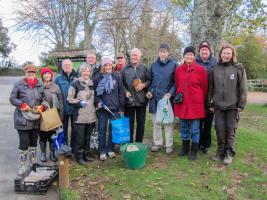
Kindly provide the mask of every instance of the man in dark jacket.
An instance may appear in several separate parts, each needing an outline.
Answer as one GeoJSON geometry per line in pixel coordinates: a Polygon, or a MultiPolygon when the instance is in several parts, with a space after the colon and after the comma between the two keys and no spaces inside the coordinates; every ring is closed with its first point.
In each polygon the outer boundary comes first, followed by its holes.
{"type": "MultiPolygon", "coordinates": [[[[199,147],[205,155],[206,154],[207,154],[209,147],[210,149],[211,143],[211,130],[214,113],[210,111],[206,108],[206,117],[200,121],[200,136],[199,147]]],[[[196,63],[201,65],[206,68],[209,78],[213,69],[214,66],[217,62],[217,58],[212,55],[210,45],[207,41],[202,41],[199,47],[199,53],[196,57],[196,63]]]]}
{"type": "Polygon", "coordinates": [[[68,130],[69,118],[71,121],[71,140],[70,145],[73,149],[74,147],[74,122],[73,117],[74,107],[67,102],[68,91],[71,83],[77,76],[77,74],[73,69],[73,65],[72,61],[68,59],[64,59],[62,62],[62,74],[58,75],[54,81],[54,83],[58,85],[60,89],[63,96],[64,107],[63,108],[64,113],[63,124],[63,129],[64,131],[67,144],[68,144],[68,130]]]}
{"type": "Polygon", "coordinates": [[[131,52],[131,63],[123,68],[121,75],[125,89],[126,98],[125,109],[125,115],[130,118],[130,124],[131,142],[133,142],[134,128],[135,114],[136,116],[137,124],[136,133],[136,137],[135,142],[141,142],[143,141],[145,122],[146,108],[148,101],[146,94],[150,84],[150,73],[146,66],[140,63],[141,59],[141,51],[135,47],[131,52]]]}
{"type": "Polygon", "coordinates": [[[86,60],[86,63],[90,65],[92,68],[92,79],[93,79],[98,75],[100,74],[100,65],[96,64],[96,54],[93,52],[88,52],[86,60]]]}
{"type": "MultiPolygon", "coordinates": [[[[159,48],[159,56],[157,60],[152,64],[150,69],[151,75],[151,84],[149,88],[149,92],[147,93],[147,97],[150,98],[149,107],[149,112],[152,113],[153,125],[153,145],[151,151],[155,152],[159,150],[159,147],[163,145],[162,128],[160,124],[155,123],[156,115],[157,105],[160,99],[165,98],[169,99],[175,95],[175,81],[174,81],[176,65],[175,61],[169,57],[169,44],[161,44],[159,48]]],[[[171,154],[173,150],[173,135],[174,131],[173,128],[173,124],[165,124],[166,149],[166,153],[171,154]]]]}

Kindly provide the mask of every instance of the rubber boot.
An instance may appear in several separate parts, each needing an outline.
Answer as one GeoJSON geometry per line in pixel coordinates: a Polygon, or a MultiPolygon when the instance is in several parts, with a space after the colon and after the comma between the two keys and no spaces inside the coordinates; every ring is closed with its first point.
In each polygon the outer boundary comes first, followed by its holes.
{"type": "Polygon", "coordinates": [[[29,162],[30,160],[29,165],[31,169],[33,165],[34,164],[36,163],[36,147],[30,147],[29,150],[29,162]]]}
{"type": "Polygon", "coordinates": [[[182,140],[182,149],[179,153],[178,156],[185,156],[189,154],[189,150],[190,140],[182,140]]]}
{"type": "Polygon", "coordinates": [[[27,158],[28,150],[19,150],[19,170],[18,174],[19,176],[23,176],[27,170],[26,164],[27,158]]]}
{"type": "Polygon", "coordinates": [[[191,148],[191,152],[189,156],[189,159],[192,160],[196,160],[197,158],[198,144],[199,143],[192,142],[191,148]]]}
{"type": "Polygon", "coordinates": [[[46,162],[47,161],[46,154],[46,142],[39,142],[40,146],[41,154],[41,158],[39,159],[43,162],[46,162]]]}
{"type": "Polygon", "coordinates": [[[50,156],[49,157],[52,162],[56,162],[57,160],[56,156],[55,155],[55,150],[52,143],[49,143],[50,152],[50,156]]]}

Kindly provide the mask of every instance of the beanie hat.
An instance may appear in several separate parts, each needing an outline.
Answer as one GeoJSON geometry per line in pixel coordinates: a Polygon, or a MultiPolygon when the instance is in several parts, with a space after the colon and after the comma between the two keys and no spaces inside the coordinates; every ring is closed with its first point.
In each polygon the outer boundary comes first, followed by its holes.
{"type": "Polygon", "coordinates": [[[112,66],[112,59],[109,57],[104,57],[103,59],[102,57],[101,66],[103,66],[107,64],[111,64],[112,66]]]}
{"type": "Polygon", "coordinates": [[[204,41],[200,43],[199,48],[199,52],[200,50],[200,49],[205,47],[209,49],[210,53],[211,51],[210,44],[206,41],[204,41]]]}
{"type": "Polygon", "coordinates": [[[51,77],[52,78],[53,78],[53,74],[54,75],[52,70],[50,69],[52,68],[47,67],[43,67],[41,70],[41,76],[42,78],[45,73],[50,73],[51,77]]]}
{"type": "Polygon", "coordinates": [[[191,52],[192,53],[195,55],[195,48],[192,46],[187,46],[184,50],[183,56],[187,53],[191,52]]]}
{"type": "Polygon", "coordinates": [[[37,73],[38,70],[36,66],[32,64],[26,64],[23,68],[24,72],[33,71],[35,71],[37,73]]]}
{"type": "Polygon", "coordinates": [[[169,45],[165,43],[164,43],[160,44],[159,50],[160,49],[167,49],[169,52],[169,45]]]}

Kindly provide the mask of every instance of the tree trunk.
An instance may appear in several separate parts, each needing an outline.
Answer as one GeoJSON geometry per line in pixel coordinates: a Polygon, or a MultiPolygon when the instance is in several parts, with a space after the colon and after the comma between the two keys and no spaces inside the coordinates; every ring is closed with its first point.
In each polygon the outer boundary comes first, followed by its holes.
{"type": "Polygon", "coordinates": [[[192,44],[196,47],[200,44],[200,42],[205,40],[209,42],[213,48],[214,52],[217,52],[221,42],[224,24],[224,18],[223,14],[225,11],[225,4],[223,0],[195,0],[191,19],[190,28],[192,44]]]}

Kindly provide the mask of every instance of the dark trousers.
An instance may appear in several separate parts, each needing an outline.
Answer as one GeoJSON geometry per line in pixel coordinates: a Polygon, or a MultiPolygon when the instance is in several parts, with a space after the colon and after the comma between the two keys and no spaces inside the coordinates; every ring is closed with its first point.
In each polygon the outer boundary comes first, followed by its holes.
{"type": "Polygon", "coordinates": [[[75,140],[74,135],[74,122],[73,115],[64,115],[63,128],[64,132],[67,145],[69,144],[68,132],[69,120],[70,118],[71,122],[71,132],[70,145],[73,149],[75,145],[74,144],[75,140]]]}
{"type": "Polygon", "coordinates": [[[206,118],[202,119],[200,122],[200,137],[199,146],[205,148],[210,148],[211,144],[211,131],[212,123],[214,115],[213,113],[207,113],[207,114],[206,118]]]}
{"type": "Polygon", "coordinates": [[[217,138],[217,142],[218,146],[217,153],[220,157],[222,157],[226,156],[226,154],[233,156],[235,155],[234,147],[236,138],[236,134],[237,124],[239,120],[239,113],[234,109],[232,110],[215,110],[215,125],[217,138]]]}
{"type": "Polygon", "coordinates": [[[92,125],[94,124],[86,124],[76,123],[74,124],[75,144],[75,148],[74,146],[75,154],[75,158],[78,159],[84,158],[82,157],[89,152],[90,148],[90,137],[94,126],[92,125]]]}
{"type": "MultiPolygon", "coordinates": [[[[111,121],[114,117],[107,111],[103,109],[99,109],[98,112],[98,131],[99,149],[99,153],[102,154],[103,154],[114,151],[113,150],[113,146],[114,146],[112,142],[112,133],[111,121]],[[107,126],[109,126],[108,130],[108,134],[107,131],[107,126]],[[106,138],[107,136],[107,140],[106,142],[106,138]]],[[[117,114],[117,112],[111,111],[115,114],[117,114]]]]}
{"type": "Polygon", "coordinates": [[[56,132],[54,131],[40,131],[39,134],[40,142],[42,142],[46,143],[48,141],[50,143],[52,143],[52,135],[56,132]]]}
{"type": "Polygon", "coordinates": [[[125,110],[125,116],[130,118],[130,128],[131,142],[133,142],[134,129],[134,125],[135,119],[136,118],[137,125],[136,128],[136,135],[135,142],[141,142],[143,141],[145,125],[146,110],[146,106],[137,106],[135,107],[126,107],[125,110]]]}
{"type": "Polygon", "coordinates": [[[33,129],[29,130],[17,130],[17,131],[19,135],[19,149],[22,150],[28,150],[29,147],[37,147],[37,143],[39,130],[37,129],[33,129]]]}

